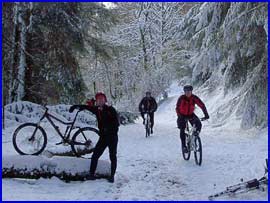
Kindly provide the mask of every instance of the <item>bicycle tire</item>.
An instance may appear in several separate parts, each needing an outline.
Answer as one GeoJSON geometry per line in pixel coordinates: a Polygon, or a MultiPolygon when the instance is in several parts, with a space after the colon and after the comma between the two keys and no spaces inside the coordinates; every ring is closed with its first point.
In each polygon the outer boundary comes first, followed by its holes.
{"type": "Polygon", "coordinates": [[[148,137],[150,133],[150,128],[149,130],[147,123],[145,128],[146,132],[146,139],[148,137]]]}
{"type": "Polygon", "coordinates": [[[194,142],[195,146],[194,156],[195,160],[195,163],[200,166],[202,162],[202,147],[201,140],[199,136],[195,136],[194,142]]]}
{"type": "Polygon", "coordinates": [[[99,132],[97,129],[90,127],[83,127],[85,128],[81,128],[75,132],[72,138],[71,147],[72,150],[76,157],[81,157],[86,154],[89,154],[93,152],[97,141],[98,141],[99,137],[99,132]],[[84,146],[84,149],[81,149],[80,145],[84,146]],[[87,132],[89,133],[86,133],[87,132]]]}
{"type": "Polygon", "coordinates": [[[190,158],[191,153],[190,148],[190,146],[188,142],[189,138],[189,136],[186,132],[185,134],[186,138],[186,145],[188,149],[188,151],[186,154],[183,150],[183,146],[182,149],[182,153],[184,160],[189,160],[190,158]]]}
{"type": "Polygon", "coordinates": [[[150,137],[150,133],[149,122],[148,115],[147,114],[145,126],[146,134],[146,139],[149,135],[150,137]]]}
{"type": "MultiPolygon", "coordinates": [[[[25,123],[21,125],[14,131],[13,136],[13,145],[16,151],[21,155],[38,155],[43,152],[47,144],[47,136],[45,131],[42,127],[37,125],[38,124],[32,123],[25,123]],[[43,142],[40,149],[33,153],[28,153],[24,151],[26,150],[21,148],[23,147],[18,147],[22,144],[20,142],[19,144],[18,138],[19,138],[25,135],[31,135],[27,133],[22,133],[22,129],[25,129],[26,131],[26,127],[33,127],[35,128],[33,132],[36,130],[36,132],[41,132],[41,134],[40,134],[43,138],[43,142]],[[21,131],[21,135],[20,133],[21,131]]],[[[26,139],[23,140],[25,141],[32,142],[32,140],[30,141],[28,137],[28,140],[26,139]]],[[[29,142],[26,147],[29,148],[30,144],[29,142]]],[[[26,132],[30,132],[28,129],[26,132]]],[[[32,135],[31,136],[32,138],[32,135]]]]}

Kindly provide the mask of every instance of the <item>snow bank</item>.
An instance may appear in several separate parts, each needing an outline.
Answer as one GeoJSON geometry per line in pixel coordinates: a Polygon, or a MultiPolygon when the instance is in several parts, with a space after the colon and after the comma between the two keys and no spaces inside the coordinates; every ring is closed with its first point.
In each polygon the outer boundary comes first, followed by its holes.
{"type": "MultiPolygon", "coordinates": [[[[19,123],[32,122],[37,123],[44,113],[46,109],[42,106],[31,102],[25,101],[19,101],[21,102],[16,102],[9,104],[5,106],[5,119],[7,126],[14,125],[14,121],[19,123]]],[[[75,117],[76,111],[69,113],[69,109],[71,105],[59,104],[60,105],[48,106],[49,113],[62,120],[65,122],[73,121],[74,117],[75,117]]],[[[81,126],[81,125],[85,126],[90,125],[96,125],[96,118],[91,112],[87,111],[82,111],[77,115],[76,125],[81,126]]],[[[134,123],[134,120],[138,117],[136,114],[129,112],[119,112],[120,121],[122,125],[123,124],[134,123]]],[[[43,122],[48,122],[45,118],[43,122]]]]}
{"type": "MultiPolygon", "coordinates": [[[[19,101],[21,102],[16,102],[9,104],[5,106],[5,119],[7,120],[7,124],[8,126],[14,123],[11,121],[15,121],[20,123],[31,122],[37,123],[45,112],[45,108],[42,106],[31,102],[25,101],[19,101]]],[[[62,120],[65,122],[68,122],[73,121],[76,111],[72,112],[74,113],[69,113],[69,111],[70,105],[58,104],[60,105],[51,106],[47,106],[48,110],[49,108],[49,113],[62,120]]],[[[96,119],[94,115],[87,111],[84,111],[79,113],[76,121],[78,124],[95,125],[96,121],[96,119]]],[[[43,122],[47,122],[46,118],[43,122]]]]}

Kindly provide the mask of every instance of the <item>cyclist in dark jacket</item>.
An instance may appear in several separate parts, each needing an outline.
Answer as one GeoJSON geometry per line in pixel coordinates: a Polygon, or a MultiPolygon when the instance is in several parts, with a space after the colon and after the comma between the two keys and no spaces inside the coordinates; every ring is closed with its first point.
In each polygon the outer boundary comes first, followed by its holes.
{"type": "Polygon", "coordinates": [[[186,85],[185,87],[184,85],[184,90],[185,94],[179,97],[179,98],[176,105],[176,112],[178,116],[177,123],[178,127],[180,130],[180,136],[182,144],[183,149],[186,153],[187,152],[187,148],[185,139],[186,139],[185,135],[185,131],[186,123],[188,120],[193,126],[194,124],[196,128],[195,135],[197,135],[200,133],[202,125],[200,120],[194,113],[195,108],[195,104],[199,106],[202,110],[204,114],[204,118],[201,119],[204,120],[209,119],[209,116],[206,108],[204,103],[202,102],[200,98],[195,95],[192,94],[193,87],[190,85],[186,85]]]}
{"type": "Polygon", "coordinates": [[[146,96],[142,99],[139,105],[139,110],[143,119],[143,124],[145,124],[145,120],[144,115],[145,113],[149,112],[150,119],[151,125],[151,134],[153,133],[154,119],[154,113],[157,109],[157,104],[155,99],[151,96],[151,92],[147,91],[149,92],[146,92],[146,96]]]}
{"type": "Polygon", "coordinates": [[[89,179],[95,179],[95,172],[99,158],[103,153],[107,146],[109,149],[109,154],[111,162],[111,175],[108,182],[114,182],[114,176],[116,171],[117,163],[117,155],[116,157],[117,152],[118,134],[118,130],[119,124],[118,115],[115,109],[111,106],[104,104],[107,102],[106,95],[102,93],[97,93],[95,96],[96,101],[96,105],[94,105],[95,99],[88,100],[87,105],[75,105],[71,106],[69,111],[72,112],[74,109],[85,110],[85,109],[90,111],[96,115],[98,124],[99,132],[100,137],[96,145],[91,159],[90,174],[89,179]]]}

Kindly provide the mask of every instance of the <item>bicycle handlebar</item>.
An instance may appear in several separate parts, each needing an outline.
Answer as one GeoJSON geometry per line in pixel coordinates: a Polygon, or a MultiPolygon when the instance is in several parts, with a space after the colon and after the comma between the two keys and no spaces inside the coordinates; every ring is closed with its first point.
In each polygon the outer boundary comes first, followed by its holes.
{"type": "MultiPolygon", "coordinates": [[[[205,121],[209,119],[204,119],[204,116],[203,118],[199,118],[200,121],[205,121]]],[[[185,117],[185,121],[188,121],[192,119],[186,118],[185,117]]]]}
{"type": "Polygon", "coordinates": [[[206,119],[204,117],[199,119],[201,120],[199,121],[206,121],[210,118],[206,119]]]}

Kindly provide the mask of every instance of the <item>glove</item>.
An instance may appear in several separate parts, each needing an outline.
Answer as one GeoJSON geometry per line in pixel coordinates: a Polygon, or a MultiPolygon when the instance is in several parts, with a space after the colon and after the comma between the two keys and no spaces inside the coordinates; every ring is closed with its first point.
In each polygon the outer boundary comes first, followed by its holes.
{"type": "Polygon", "coordinates": [[[74,110],[75,109],[79,107],[76,105],[72,105],[69,110],[69,111],[71,114],[74,110]]]}
{"type": "Polygon", "coordinates": [[[201,118],[201,121],[205,121],[205,120],[209,119],[209,115],[207,115],[209,114],[205,115],[205,117],[201,118]]]}

